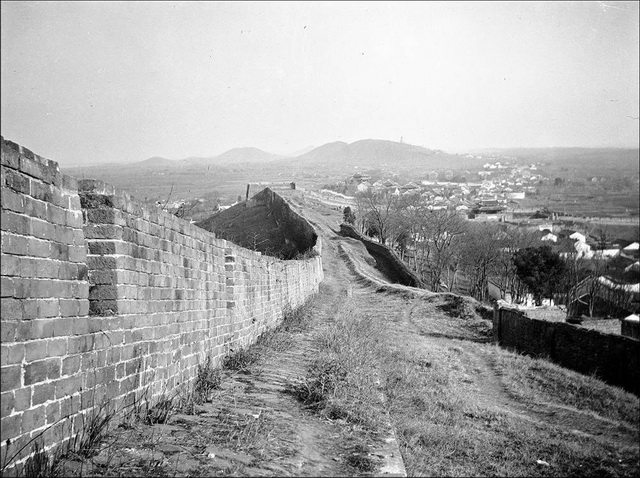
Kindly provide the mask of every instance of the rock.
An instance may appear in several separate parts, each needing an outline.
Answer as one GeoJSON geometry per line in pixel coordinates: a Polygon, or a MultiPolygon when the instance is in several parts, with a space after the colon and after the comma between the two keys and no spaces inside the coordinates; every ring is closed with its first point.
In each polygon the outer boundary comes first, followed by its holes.
{"type": "Polygon", "coordinates": [[[174,453],[183,451],[182,447],[177,445],[166,443],[167,444],[162,443],[164,444],[160,444],[156,447],[156,451],[157,450],[164,453],[174,453]]]}
{"type": "Polygon", "coordinates": [[[210,458],[215,457],[216,459],[220,458],[220,459],[236,461],[241,463],[245,465],[249,465],[254,461],[254,457],[245,453],[239,452],[235,452],[231,450],[226,449],[217,447],[214,445],[210,445],[205,449],[204,454],[210,458]]]}

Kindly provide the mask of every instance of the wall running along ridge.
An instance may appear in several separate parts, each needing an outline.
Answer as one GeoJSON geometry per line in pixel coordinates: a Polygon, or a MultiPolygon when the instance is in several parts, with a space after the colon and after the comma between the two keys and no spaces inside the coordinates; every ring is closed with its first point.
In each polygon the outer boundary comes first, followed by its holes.
{"type": "Polygon", "coordinates": [[[350,225],[343,222],[340,226],[340,235],[350,237],[361,241],[365,246],[370,255],[376,260],[379,269],[393,282],[399,283],[403,285],[419,288],[424,288],[424,284],[389,247],[366,238],[350,225]]]}
{"type": "Polygon", "coordinates": [[[496,305],[494,309],[493,328],[494,340],[502,346],[525,354],[544,357],[564,367],[589,375],[594,374],[599,378],[612,385],[618,386],[640,396],[640,342],[630,338],[582,328],[568,323],[546,321],[527,317],[522,311],[496,305]]]}
{"type": "MultiPolygon", "coordinates": [[[[147,391],[151,399],[189,385],[196,375],[198,365],[209,355],[217,366],[226,355],[255,341],[260,334],[280,323],[285,310],[297,308],[316,292],[323,277],[320,240],[313,246],[316,256],[305,260],[283,261],[237,246],[168,213],[136,204],[129,195],[97,180],[78,180],[60,173],[58,164],[2,138],[1,175],[1,297],[1,426],[0,465],[13,457],[12,463],[22,462],[31,451],[30,440],[37,439],[48,449],[69,441],[82,429],[85,418],[106,400],[122,411],[147,391]]],[[[286,217],[305,231],[313,230],[307,221],[291,210],[286,217]]],[[[266,199],[276,201],[272,192],[266,199]]]]}

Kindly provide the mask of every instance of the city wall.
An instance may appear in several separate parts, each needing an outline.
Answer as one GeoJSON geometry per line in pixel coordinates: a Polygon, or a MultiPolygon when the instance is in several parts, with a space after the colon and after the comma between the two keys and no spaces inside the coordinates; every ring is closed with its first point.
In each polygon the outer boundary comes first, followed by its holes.
{"type": "Polygon", "coordinates": [[[493,326],[494,340],[504,347],[529,355],[546,358],[564,367],[589,375],[593,374],[607,383],[620,387],[640,396],[640,341],[625,337],[582,328],[578,326],[561,322],[551,322],[527,317],[523,312],[510,308],[496,305],[494,309],[493,326]]]}
{"type": "MultiPolygon", "coordinates": [[[[323,277],[319,239],[313,247],[317,254],[306,260],[283,261],[240,247],[161,210],[142,207],[127,194],[97,180],[78,180],[60,173],[58,164],[2,138],[1,176],[2,214],[1,285],[2,304],[1,341],[1,430],[0,463],[19,463],[31,450],[31,443],[37,439],[46,449],[66,443],[81,431],[87,418],[104,402],[124,411],[144,394],[151,400],[189,386],[207,355],[219,366],[224,356],[255,341],[262,332],[279,324],[286,310],[296,308],[316,292],[323,277]]],[[[292,210],[286,215],[289,222],[300,221],[299,228],[311,234],[312,227],[292,210]]],[[[285,206],[271,193],[268,200],[285,206]]]]}
{"type": "Polygon", "coordinates": [[[385,274],[390,281],[413,287],[424,288],[424,285],[414,272],[410,270],[406,264],[388,247],[365,237],[349,224],[344,223],[340,225],[340,234],[344,236],[353,238],[361,241],[365,246],[367,250],[376,261],[379,269],[385,274]]]}

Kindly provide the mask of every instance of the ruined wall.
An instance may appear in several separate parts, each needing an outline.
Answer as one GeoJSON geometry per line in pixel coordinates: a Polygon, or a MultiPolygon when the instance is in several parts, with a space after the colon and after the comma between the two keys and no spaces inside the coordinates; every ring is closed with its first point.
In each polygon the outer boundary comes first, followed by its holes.
{"type": "Polygon", "coordinates": [[[368,239],[362,235],[354,228],[348,224],[344,223],[340,225],[340,231],[341,235],[359,240],[364,244],[368,251],[376,260],[379,269],[392,281],[403,285],[421,288],[424,288],[424,285],[417,275],[413,273],[393,251],[386,246],[368,239]]]}
{"type": "MultiPolygon", "coordinates": [[[[47,447],[60,444],[76,435],[92,408],[108,400],[121,410],[148,388],[151,398],[186,385],[195,377],[197,366],[209,354],[218,365],[225,355],[254,341],[264,331],[278,324],[286,307],[296,308],[317,291],[323,276],[319,240],[314,247],[318,255],[306,260],[282,261],[242,248],[161,210],[141,207],[128,195],[98,180],[77,180],[61,174],[57,164],[2,138],[2,247],[1,428],[0,463],[36,437],[47,447]]],[[[18,461],[30,451],[29,446],[13,460],[18,461]]]]}
{"type": "Polygon", "coordinates": [[[640,396],[640,342],[630,338],[582,328],[568,323],[544,321],[528,317],[522,312],[511,308],[496,306],[494,310],[493,328],[494,338],[500,345],[528,355],[545,357],[562,366],[588,375],[593,374],[610,384],[621,387],[640,396]]]}

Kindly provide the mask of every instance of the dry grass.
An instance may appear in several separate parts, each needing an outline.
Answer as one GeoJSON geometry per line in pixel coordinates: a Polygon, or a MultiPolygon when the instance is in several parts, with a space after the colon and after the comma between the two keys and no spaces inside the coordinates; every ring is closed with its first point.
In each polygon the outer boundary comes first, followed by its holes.
{"type": "Polygon", "coordinates": [[[476,318],[454,318],[443,312],[449,309],[436,303],[417,305],[412,316],[421,336],[407,332],[401,319],[396,317],[396,332],[389,326],[385,347],[389,352],[383,366],[385,388],[390,413],[395,425],[408,474],[426,476],[638,476],[638,448],[625,451],[586,435],[575,435],[566,424],[542,421],[531,410],[537,400],[588,411],[623,422],[629,427],[638,427],[638,397],[593,379],[543,361],[521,356],[483,342],[484,335],[473,329],[476,318]]]}
{"type": "Polygon", "coordinates": [[[638,397],[620,388],[609,385],[597,378],[576,373],[545,360],[512,353],[495,346],[490,352],[495,362],[496,370],[504,376],[504,382],[511,394],[525,401],[556,403],[595,413],[608,418],[625,422],[640,429],[640,413],[638,397]]]}
{"type": "Polygon", "coordinates": [[[346,304],[337,314],[331,326],[321,330],[315,337],[319,354],[309,367],[306,376],[298,383],[292,385],[291,392],[308,407],[322,413],[330,419],[342,419],[375,431],[381,426],[380,394],[378,374],[380,342],[383,331],[380,323],[371,321],[356,310],[352,302],[346,304]]]}

